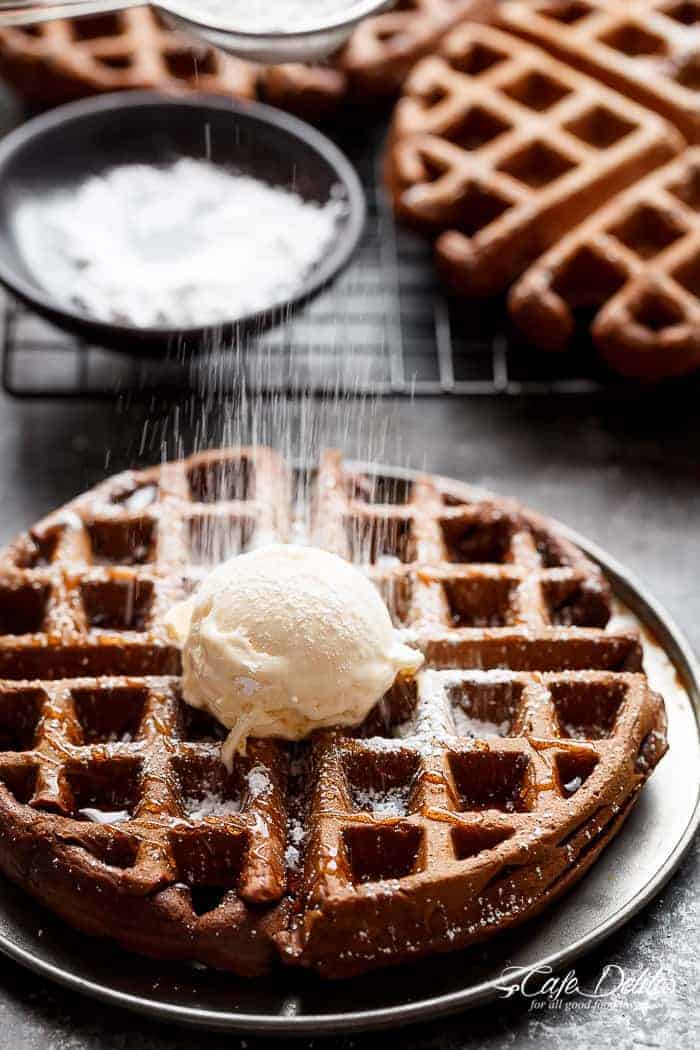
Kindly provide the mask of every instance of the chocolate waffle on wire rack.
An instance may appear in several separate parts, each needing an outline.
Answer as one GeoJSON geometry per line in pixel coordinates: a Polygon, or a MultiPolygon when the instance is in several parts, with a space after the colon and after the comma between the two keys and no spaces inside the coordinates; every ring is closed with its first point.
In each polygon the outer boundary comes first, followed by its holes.
{"type": "Polygon", "coordinates": [[[128,89],[161,89],[167,91],[198,90],[247,98],[255,98],[257,71],[254,65],[211,49],[198,48],[166,25],[150,7],[69,20],[52,20],[35,26],[0,29],[0,73],[32,106],[51,106],[93,94],[128,89]]]}
{"type": "Polygon", "coordinates": [[[410,73],[393,117],[387,161],[387,180],[399,218],[436,239],[436,260],[449,286],[459,295],[486,296],[503,291],[525,266],[613,196],[681,150],[683,138],[661,118],[510,35],[489,27],[465,22],[444,37],[436,54],[420,62],[410,73]]]}
{"type": "Polygon", "coordinates": [[[100,92],[136,88],[159,89],[167,91],[200,91],[263,100],[313,119],[322,119],[347,102],[390,97],[398,88],[413,63],[432,48],[442,33],[465,16],[483,17],[492,12],[494,0],[402,0],[397,9],[362,21],[343,50],[327,64],[294,64],[264,67],[200,46],[174,30],[151,8],[146,7],[108,14],[48,22],[34,27],[0,29],[0,73],[34,106],[52,105],[100,92]]]}
{"type": "Polygon", "coordinates": [[[652,380],[693,372],[700,364],[700,147],[687,151],[622,194],[537,260],[511,290],[509,305],[512,318],[535,345],[555,351],[566,349],[573,337],[577,310],[593,309],[592,336],[600,352],[612,368],[623,374],[652,380]]]}
{"type": "Polygon", "coordinates": [[[582,876],[619,829],[666,746],[663,700],[646,685],[637,635],[606,629],[612,596],[601,572],[548,522],[509,502],[427,476],[410,480],[353,469],[329,452],[315,471],[293,471],[269,449],[223,450],[112,478],[21,535],[1,556],[0,867],[12,879],[77,928],[158,958],[193,960],[248,976],[266,972],[279,960],[337,978],[471,944],[535,915],[582,876]],[[357,730],[324,730],[298,745],[255,739],[229,775],[220,762],[220,726],[184,704],[179,691],[179,653],[165,636],[161,617],[170,604],[192,589],[212,562],[272,539],[288,540],[293,525],[314,542],[362,565],[376,583],[409,641],[423,650],[427,663],[415,680],[398,682],[357,730]]]}
{"type": "Polygon", "coordinates": [[[498,19],[504,27],[542,46],[558,57],[663,115],[680,129],[690,143],[700,143],[700,5],[697,0],[535,0],[509,0],[498,7],[498,19]]]}

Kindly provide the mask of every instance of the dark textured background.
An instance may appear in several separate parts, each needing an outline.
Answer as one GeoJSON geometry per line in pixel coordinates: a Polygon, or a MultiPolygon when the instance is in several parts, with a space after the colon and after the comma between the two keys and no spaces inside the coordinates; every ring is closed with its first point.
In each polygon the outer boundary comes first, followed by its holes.
{"type": "MultiPolygon", "coordinates": [[[[685,396],[683,384],[662,394],[636,395],[623,405],[574,399],[447,399],[382,403],[394,433],[391,445],[404,463],[424,464],[427,469],[486,484],[563,520],[602,545],[643,579],[685,630],[696,650],[700,648],[699,527],[700,521],[700,417],[695,397],[685,396]]],[[[391,1034],[339,1040],[300,1041],[299,1047],[362,1049],[385,1039],[409,1049],[460,1050],[464,1047],[510,1048],[561,1047],[660,1047],[678,1050],[698,1046],[698,909],[696,898],[700,859],[697,844],[659,898],[576,967],[581,984],[592,984],[606,962],[620,964],[641,986],[601,1011],[548,1010],[532,1015],[522,1001],[501,1001],[464,1015],[391,1034]],[[643,983],[644,972],[666,975],[662,993],[643,983]]],[[[153,406],[14,401],[0,394],[0,492],[0,542],[112,471],[158,457],[148,448],[139,454],[144,419],[158,415],[153,406]]],[[[38,1050],[160,1050],[165,1047],[260,1048],[268,1042],[191,1031],[153,1023],[60,990],[4,959],[0,961],[0,1045],[38,1050]]]]}

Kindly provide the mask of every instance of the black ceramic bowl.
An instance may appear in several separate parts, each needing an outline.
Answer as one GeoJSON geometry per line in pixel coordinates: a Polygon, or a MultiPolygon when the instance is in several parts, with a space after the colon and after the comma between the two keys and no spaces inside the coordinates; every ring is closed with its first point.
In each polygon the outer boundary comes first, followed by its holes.
{"type": "Polygon", "coordinates": [[[173,345],[194,349],[278,322],[292,305],[299,305],[323,289],[349,260],[365,223],[364,193],[352,165],[327,138],[303,122],[268,106],[208,96],[173,98],[149,92],[121,92],[70,104],[28,121],[0,142],[0,280],[11,292],[56,325],[72,331],[92,343],[128,351],[157,352],[173,345]],[[47,195],[79,185],[87,177],[127,163],[163,164],[181,157],[201,159],[254,176],[270,184],[293,188],[305,199],[323,204],[340,191],[347,205],[332,243],[293,298],[271,303],[267,310],[220,324],[189,328],[141,327],[98,320],[53,297],[42,284],[41,274],[31,271],[15,240],[13,218],[17,205],[28,196],[47,195]]]}

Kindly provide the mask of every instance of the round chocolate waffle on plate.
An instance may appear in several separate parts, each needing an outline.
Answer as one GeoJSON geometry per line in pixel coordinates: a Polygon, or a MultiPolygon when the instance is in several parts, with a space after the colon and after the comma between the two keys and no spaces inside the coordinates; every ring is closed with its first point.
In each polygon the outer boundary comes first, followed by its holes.
{"type": "Polygon", "coordinates": [[[664,705],[642,673],[640,640],[634,632],[607,629],[612,594],[600,570],[547,522],[512,503],[424,477],[398,479],[356,472],[329,453],[314,474],[291,471],[273,451],[255,448],[216,452],[111,479],[38,524],[4,551],[0,579],[0,867],[13,880],[80,930],[112,937],[130,949],[163,959],[193,960],[246,975],[261,974],[280,962],[339,978],[472,944],[536,914],[580,878],[619,829],[666,746],[664,705]],[[293,531],[364,566],[427,663],[414,682],[395,686],[356,731],[321,731],[300,745],[254,740],[229,775],[220,762],[220,727],[183,703],[179,693],[180,654],[167,637],[161,618],[173,602],[194,588],[209,566],[242,549],[291,536],[293,531]]]}

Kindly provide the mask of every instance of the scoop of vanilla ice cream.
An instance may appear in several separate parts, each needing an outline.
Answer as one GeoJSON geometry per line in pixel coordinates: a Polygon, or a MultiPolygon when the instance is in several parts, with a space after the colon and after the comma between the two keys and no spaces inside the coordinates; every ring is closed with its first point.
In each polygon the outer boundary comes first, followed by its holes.
{"type": "Polygon", "coordinates": [[[362,572],[335,555],[312,547],[275,544],[233,558],[212,571],[192,597],[174,607],[165,618],[170,633],[183,647],[183,697],[188,704],[208,711],[231,731],[222,752],[228,765],[249,736],[300,739],[322,726],[359,724],[400,674],[413,675],[423,662],[422,654],[403,643],[377,590],[362,572]]]}

